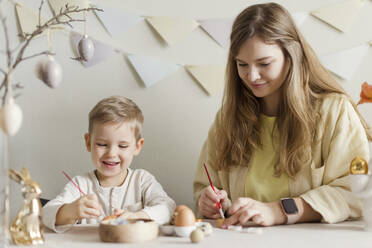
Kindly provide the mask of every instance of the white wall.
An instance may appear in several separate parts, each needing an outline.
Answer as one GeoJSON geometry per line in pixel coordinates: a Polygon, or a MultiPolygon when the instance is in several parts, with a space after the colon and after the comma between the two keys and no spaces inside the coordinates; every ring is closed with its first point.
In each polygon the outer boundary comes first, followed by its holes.
{"type": "MultiPolygon", "coordinates": [[[[145,145],[141,154],[133,161],[132,168],[145,168],[155,175],[169,194],[178,203],[193,206],[192,191],[193,176],[201,147],[207,135],[208,130],[220,105],[222,94],[211,97],[206,94],[182,68],[156,85],[146,88],[125,58],[119,54],[100,64],[87,69],[77,62],[70,59],[73,55],[70,44],[69,38],[66,34],[60,33],[52,36],[57,59],[63,67],[64,79],[60,87],[54,90],[47,88],[34,76],[34,67],[38,59],[31,60],[20,65],[14,76],[16,81],[22,82],[25,87],[17,101],[23,110],[24,120],[19,133],[10,139],[10,155],[11,167],[18,169],[25,167],[30,169],[32,177],[41,184],[44,198],[53,198],[67,182],[60,170],[65,170],[72,176],[93,169],[89,154],[84,150],[83,135],[87,128],[88,113],[98,100],[111,95],[123,95],[133,99],[142,108],[145,118],[144,131],[145,145]]],[[[183,41],[171,47],[163,45],[152,29],[143,21],[116,39],[112,39],[105,31],[93,15],[88,14],[88,34],[126,52],[151,56],[182,64],[225,64],[226,52],[199,28],[192,33],[183,41]]],[[[266,1],[180,0],[106,0],[109,5],[147,15],[184,16],[198,19],[232,17],[236,15],[249,4],[261,3],[266,1]]],[[[301,30],[314,49],[321,55],[349,48],[372,40],[372,0],[367,2],[351,31],[345,34],[337,31],[313,17],[308,17],[301,30]]],[[[360,86],[364,80],[372,84],[372,48],[368,53],[350,81],[340,81],[356,102],[359,98],[360,86]]],[[[277,1],[292,11],[309,11],[341,0],[315,0],[311,1],[299,0],[277,1]]],[[[19,186],[12,182],[11,187],[12,216],[20,208],[21,199],[19,186]]],[[[372,125],[372,104],[358,106],[367,121],[372,125]]],[[[31,46],[30,53],[46,49],[46,38],[41,37],[31,46]]],[[[16,34],[15,23],[12,16],[13,12],[10,8],[9,24],[12,35],[16,34]]],[[[36,0],[27,0],[28,5],[37,7],[40,2],[36,0]]],[[[82,25],[78,25],[76,30],[82,30],[82,25]]],[[[1,60],[5,60],[2,53],[1,60]]]]}

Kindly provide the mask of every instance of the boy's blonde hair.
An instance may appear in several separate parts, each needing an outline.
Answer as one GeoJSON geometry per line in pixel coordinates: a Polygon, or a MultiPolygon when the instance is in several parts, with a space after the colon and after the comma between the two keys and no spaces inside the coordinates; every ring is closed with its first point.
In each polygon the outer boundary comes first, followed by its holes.
{"type": "Polygon", "coordinates": [[[134,134],[137,142],[142,136],[142,126],[144,119],[141,109],[131,100],[125,97],[119,96],[112,96],[102,100],[96,104],[94,108],[90,111],[89,116],[89,134],[91,134],[93,127],[95,123],[104,123],[111,122],[117,124],[125,122],[132,122],[134,127],[134,134]]]}

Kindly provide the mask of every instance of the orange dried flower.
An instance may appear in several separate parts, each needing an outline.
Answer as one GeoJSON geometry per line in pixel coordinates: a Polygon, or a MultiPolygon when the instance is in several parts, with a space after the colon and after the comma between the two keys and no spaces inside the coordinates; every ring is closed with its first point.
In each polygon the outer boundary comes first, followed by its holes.
{"type": "Polygon", "coordinates": [[[370,85],[366,82],[364,82],[361,87],[360,100],[358,103],[358,105],[360,104],[369,102],[372,103],[372,85],[370,85]]]}

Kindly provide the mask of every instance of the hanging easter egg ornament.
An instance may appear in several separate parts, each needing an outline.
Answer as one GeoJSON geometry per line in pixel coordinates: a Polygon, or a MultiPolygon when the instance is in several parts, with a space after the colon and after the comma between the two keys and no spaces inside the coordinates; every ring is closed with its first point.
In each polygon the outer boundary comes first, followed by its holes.
{"type": "Polygon", "coordinates": [[[22,123],[23,116],[21,108],[15,103],[13,98],[9,97],[6,101],[4,105],[0,108],[0,124],[1,128],[5,134],[11,136],[15,135],[18,131],[22,123]]]}
{"type": "Polygon", "coordinates": [[[48,58],[38,63],[36,70],[37,77],[41,80],[48,86],[51,88],[55,88],[58,87],[62,80],[62,68],[60,64],[51,56],[48,56],[48,58]]]}
{"type": "Polygon", "coordinates": [[[79,41],[78,45],[78,49],[79,55],[81,59],[87,62],[93,57],[94,53],[94,44],[92,40],[88,37],[87,32],[87,20],[86,15],[87,15],[86,11],[83,12],[84,16],[84,34],[83,38],[79,41]]]}
{"type": "Polygon", "coordinates": [[[94,44],[92,40],[86,35],[84,35],[84,37],[79,41],[78,46],[78,51],[80,56],[84,61],[88,61],[93,57],[94,53],[94,44]]]}
{"type": "Polygon", "coordinates": [[[38,63],[36,67],[36,71],[37,77],[41,80],[48,86],[51,88],[55,88],[58,87],[62,80],[62,68],[61,66],[55,59],[51,54],[52,48],[52,41],[50,35],[50,31],[51,30],[47,29],[48,53],[49,52],[47,58],[38,63]]]}

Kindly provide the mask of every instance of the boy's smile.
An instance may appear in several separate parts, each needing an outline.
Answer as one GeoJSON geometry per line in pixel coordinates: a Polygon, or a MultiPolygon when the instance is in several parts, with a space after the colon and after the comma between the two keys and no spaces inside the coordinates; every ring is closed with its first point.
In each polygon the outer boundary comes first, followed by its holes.
{"type": "Polygon", "coordinates": [[[132,122],[117,123],[110,122],[106,123],[95,123],[92,130],[91,134],[85,134],[85,138],[87,149],[91,154],[92,160],[97,170],[97,176],[101,186],[120,186],[124,181],[127,174],[127,170],[131,163],[134,156],[138,155],[143,144],[143,139],[136,141],[134,133],[134,126],[132,122]]]}

